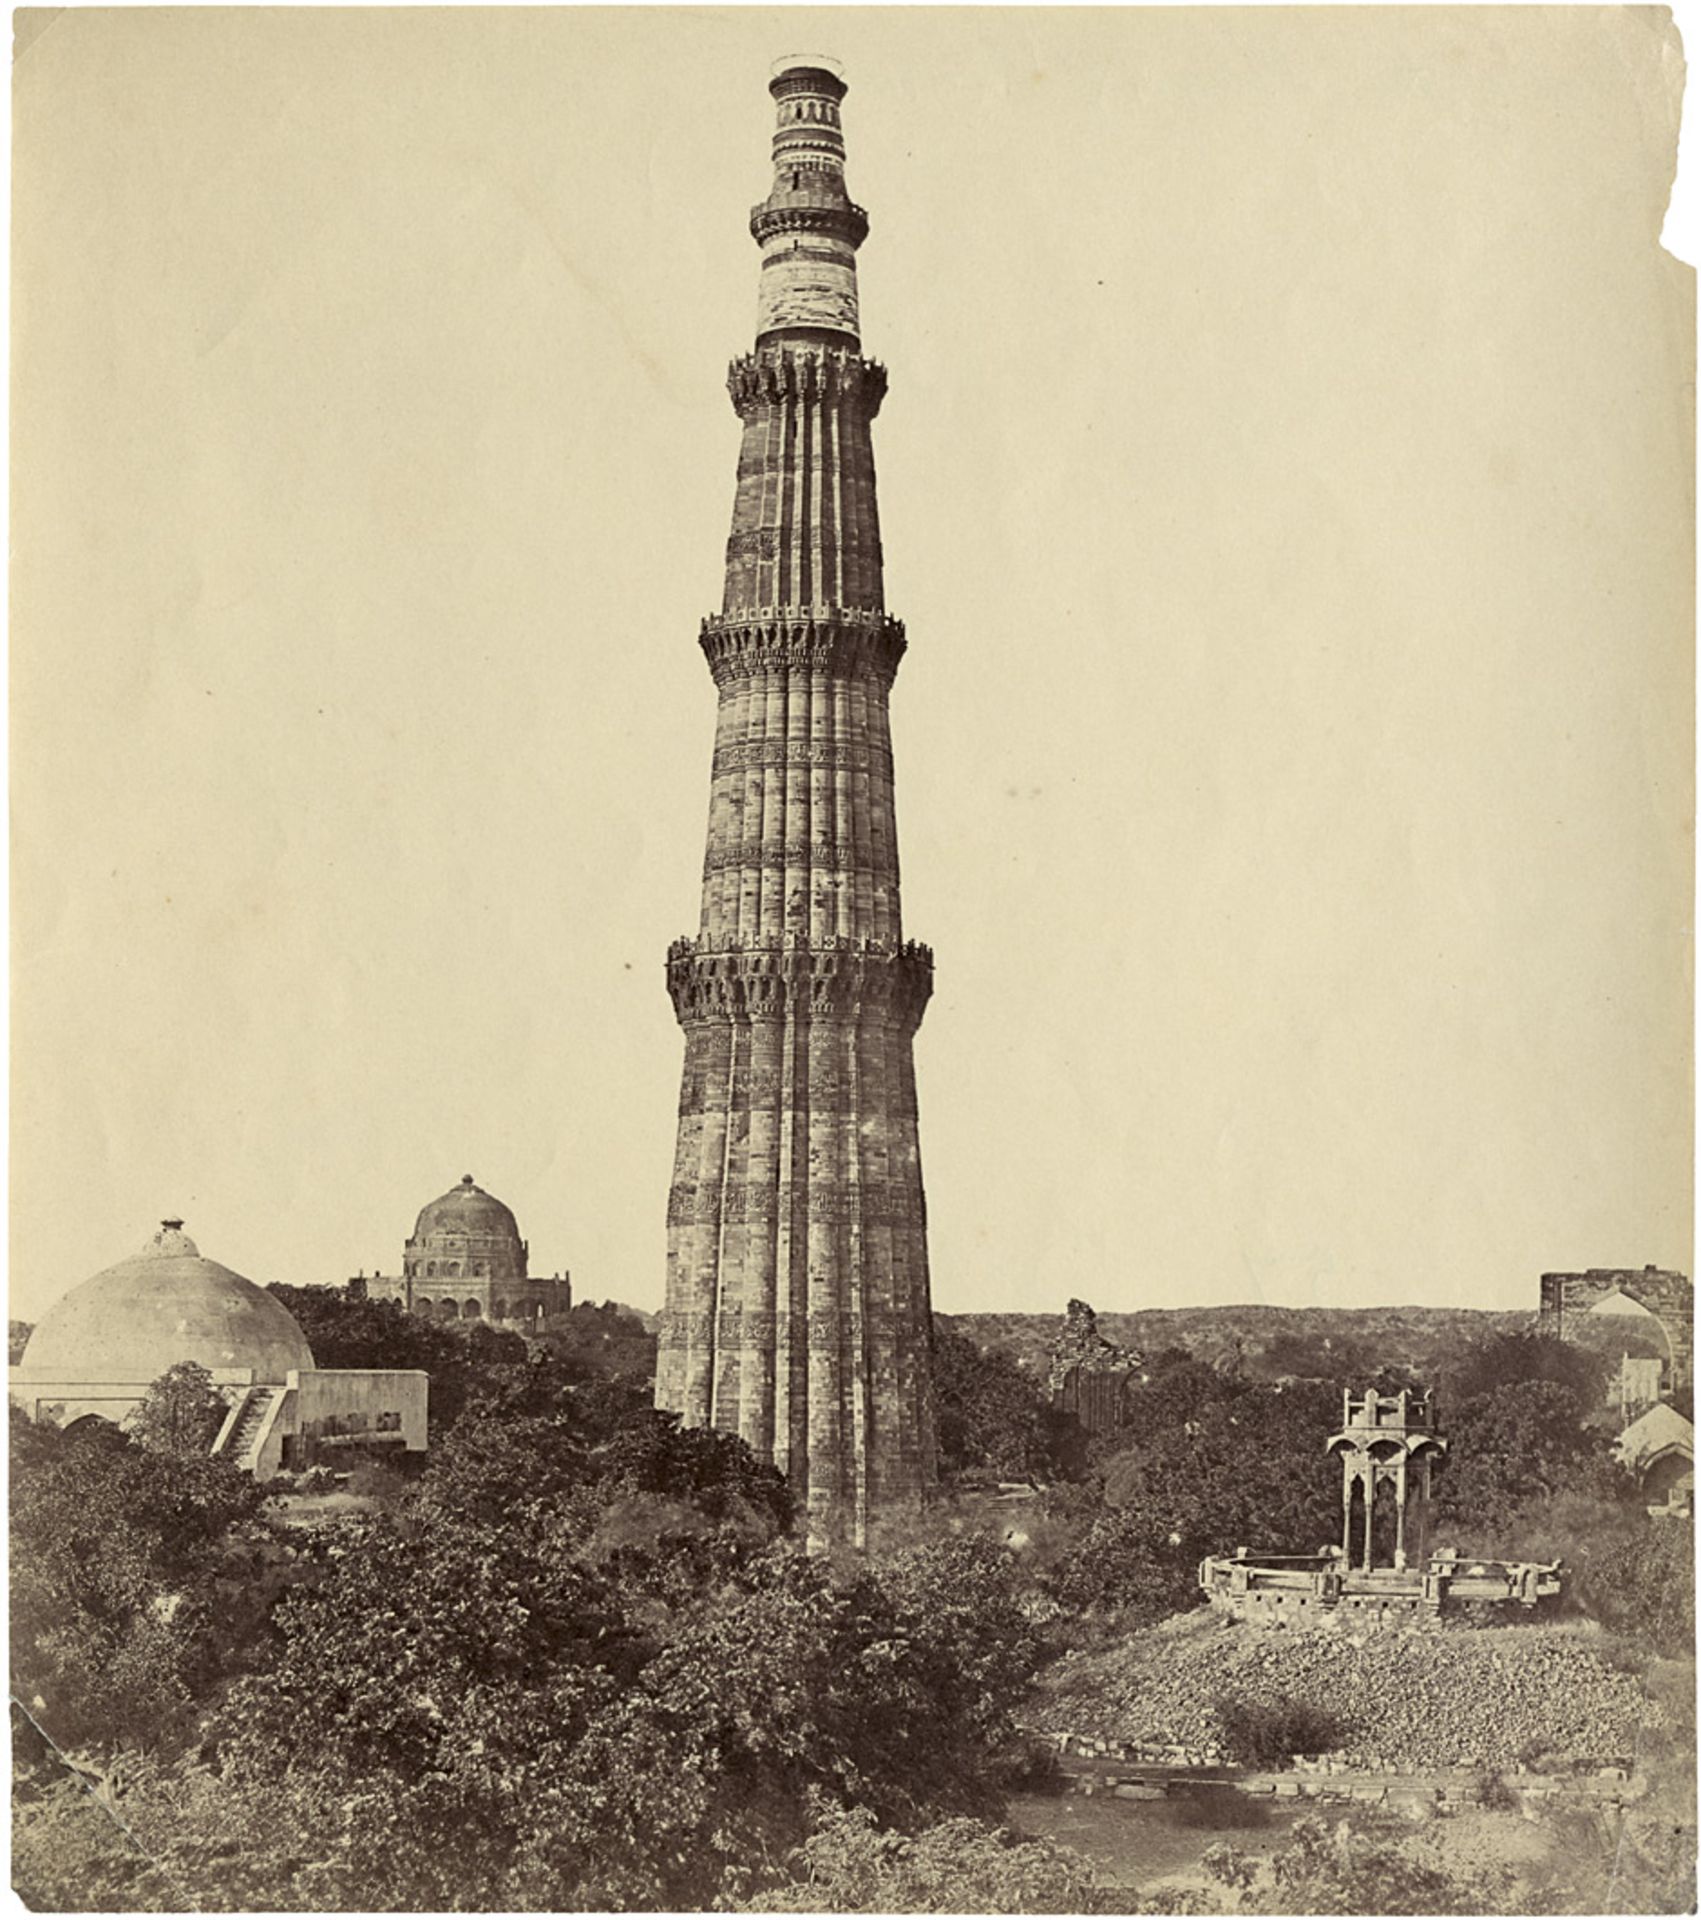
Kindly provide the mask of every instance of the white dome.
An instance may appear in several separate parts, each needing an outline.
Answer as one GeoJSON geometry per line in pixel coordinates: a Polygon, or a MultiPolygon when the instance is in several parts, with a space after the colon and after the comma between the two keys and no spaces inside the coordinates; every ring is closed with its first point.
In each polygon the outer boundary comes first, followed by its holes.
{"type": "Polygon", "coordinates": [[[175,1364],[192,1361],[211,1371],[251,1370],[257,1382],[281,1384],[289,1370],[312,1370],[314,1358],[299,1325],[279,1301],[249,1280],[202,1256],[178,1220],[168,1220],[140,1252],[76,1286],[44,1316],[30,1337],[17,1372],[42,1381],[105,1383],[152,1382],[175,1364]]]}

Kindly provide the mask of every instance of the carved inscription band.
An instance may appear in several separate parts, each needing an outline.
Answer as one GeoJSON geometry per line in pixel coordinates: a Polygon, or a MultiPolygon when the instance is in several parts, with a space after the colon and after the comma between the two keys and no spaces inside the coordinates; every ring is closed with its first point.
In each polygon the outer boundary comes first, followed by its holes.
{"type": "Polygon", "coordinates": [[[752,769],[770,769],[797,766],[876,772],[892,777],[894,760],[889,746],[867,742],[828,742],[783,740],[757,740],[728,743],[715,747],[711,771],[715,774],[752,769]]]}
{"type": "Polygon", "coordinates": [[[855,1186],[803,1182],[721,1186],[678,1182],[670,1189],[668,1213],[669,1225],[706,1225],[802,1218],[813,1224],[916,1227],[925,1226],[925,1202],[918,1183],[871,1181],[855,1186]]]}
{"type": "MultiPolygon", "coordinates": [[[[806,1117],[810,1113],[869,1116],[870,1099],[860,1074],[854,1081],[849,1074],[825,1072],[818,1064],[803,1063],[789,1078],[776,1069],[752,1067],[734,1077],[730,1092],[726,1072],[684,1076],[678,1106],[679,1115],[730,1113],[774,1113],[785,1096],[788,1112],[806,1117]]],[[[918,1116],[915,1090],[901,1086],[885,1094],[884,1115],[913,1122],[918,1116]]],[[[818,1026],[801,1028],[802,1032],[821,1031],[818,1026]]]]}
{"type": "Polygon", "coordinates": [[[793,840],[778,846],[760,844],[740,845],[711,849],[704,859],[704,875],[735,868],[795,869],[815,871],[842,871],[864,868],[897,878],[896,856],[889,852],[879,860],[870,849],[860,854],[852,843],[803,840],[793,840]]]}
{"type": "Polygon", "coordinates": [[[712,1314],[701,1310],[665,1314],[658,1336],[661,1349],[705,1349],[712,1345],[727,1353],[776,1347],[783,1352],[793,1345],[795,1325],[803,1323],[809,1350],[835,1353],[848,1344],[860,1348],[866,1336],[881,1344],[914,1339],[921,1327],[915,1317],[869,1309],[859,1314],[833,1311],[806,1315],[761,1312],[712,1314]]]}

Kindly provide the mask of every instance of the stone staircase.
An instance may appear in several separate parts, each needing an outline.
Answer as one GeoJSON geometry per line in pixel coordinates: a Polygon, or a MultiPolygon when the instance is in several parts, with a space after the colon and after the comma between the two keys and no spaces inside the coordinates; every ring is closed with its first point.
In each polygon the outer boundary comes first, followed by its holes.
{"type": "Polygon", "coordinates": [[[272,1385],[249,1388],[234,1422],[214,1448],[241,1470],[251,1471],[255,1468],[258,1443],[267,1415],[284,1389],[272,1385]]]}

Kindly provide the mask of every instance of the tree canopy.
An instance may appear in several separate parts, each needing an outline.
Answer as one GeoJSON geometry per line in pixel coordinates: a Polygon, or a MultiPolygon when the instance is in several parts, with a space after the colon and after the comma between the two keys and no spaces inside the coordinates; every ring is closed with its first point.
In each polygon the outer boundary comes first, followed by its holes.
{"type": "Polygon", "coordinates": [[[248,1576],[252,1570],[229,1552],[240,1524],[253,1514],[262,1497],[247,1476],[207,1453],[187,1457],[148,1450],[105,1422],[84,1422],[67,1431],[32,1423],[14,1408],[11,1424],[11,1649],[14,1692],[59,1745],[154,1740],[182,1721],[216,1673],[242,1618],[266,1599],[248,1576]]]}
{"type": "Polygon", "coordinates": [[[207,1453],[229,1414],[229,1405],[215,1390],[209,1370],[192,1361],[176,1364],[151,1385],[145,1396],[124,1422],[124,1428],[146,1449],[179,1457],[198,1457],[207,1453]]]}
{"type": "Polygon", "coordinates": [[[985,1350],[939,1315],[933,1320],[933,1372],[940,1459],[948,1473],[982,1469],[1005,1479],[1045,1480],[1076,1477],[1084,1467],[1087,1437],[1073,1416],[1053,1408],[1041,1382],[1000,1349],[985,1350]]]}
{"type": "Polygon", "coordinates": [[[404,1310],[396,1301],[354,1297],[342,1288],[274,1284],[267,1289],[290,1311],[305,1335],[319,1369],[419,1370],[429,1374],[430,1418],[434,1434],[453,1425],[481,1376],[493,1368],[525,1365],[528,1349],[522,1335],[482,1322],[452,1327],[404,1310]]]}
{"type": "Polygon", "coordinates": [[[421,1908],[702,1907],[783,1883],[821,1808],[865,1808],[891,1828],[995,1811],[1013,1711],[1040,1656],[1015,1567],[1000,1549],[971,1538],[841,1566],[799,1552],[789,1488],[732,1435],[684,1428],[620,1383],[537,1353],[482,1368],[423,1473],[370,1510],[242,1534],[263,1495],[217,1459],[153,1454],[127,1438],[23,1427],[17,1451],[15,1667],[52,1710],[53,1736],[98,1740],[123,1787],[123,1828],[99,1833],[44,1772],[31,1789],[20,1829],[20,1885],[63,1903],[72,1859],[82,1880],[69,1904],[421,1908]],[[222,1580],[242,1571],[259,1601],[247,1614],[224,1605],[222,1580]]]}

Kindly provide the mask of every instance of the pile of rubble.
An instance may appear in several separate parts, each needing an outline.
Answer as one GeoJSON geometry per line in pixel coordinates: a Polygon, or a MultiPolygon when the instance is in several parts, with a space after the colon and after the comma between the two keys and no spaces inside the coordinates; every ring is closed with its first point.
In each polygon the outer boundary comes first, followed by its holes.
{"type": "Polygon", "coordinates": [[[1131,1746],[1205,1752],[1219,1742],[1218,1702],[1304,1703],[1332,1717],[1341,1730],[1332,1755],[1353,1767],[1417,1771],[1462,1766],[1504,1769],[1520,1764],[1624,1765],[1633,1757],[1643,1731],[1665,1717],[1635,1676],[1609,1665],[1580,1630],[1518,1627],[1463,1631],[1384,1631],[1364,1637],[1259,1630],[1200,1615],[1185,1616],[1104,1652],[1067,1655],[1046,1672],[1023,1720],[1038,1731],[1131,1746]]]}

